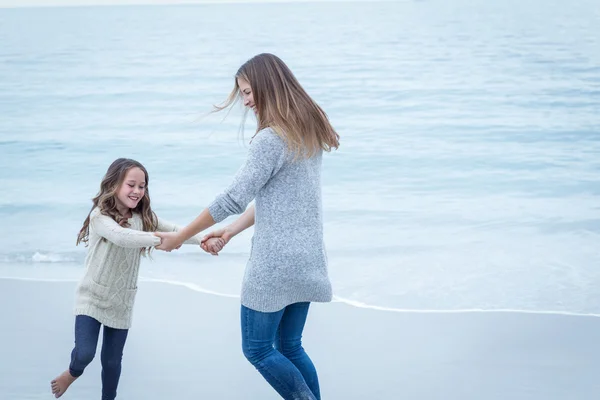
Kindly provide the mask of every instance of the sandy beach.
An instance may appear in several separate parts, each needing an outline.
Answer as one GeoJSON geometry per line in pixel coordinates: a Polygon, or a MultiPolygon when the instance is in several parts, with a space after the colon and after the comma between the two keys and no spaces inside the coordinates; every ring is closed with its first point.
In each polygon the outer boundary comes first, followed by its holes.
{"type": "MultiPolygon", "coordinates": [[[[323,399],[595,399],[600,387],[596,380],[600,367],[600,347],[596,344],[600,333],[600,319],[592,317],[506,313],[475,313],[453,314],[425,313],[397,313],[355,308],[341,303],[314,304],[305,332],[305,347],[319,369],[323,399]]],[[[218,297],[163,283],[141,282],[133,322],[125,352],[118,399],[275,399],[279,398],[244,358],[240,349],[238,314],[238,299],[218,297]]],[[[73,317],[71,313],[75,283],[4,280],[0,281],[0,293],[3,321],[0,335],[1,375],[0,391],[2,399],[51,399],[49,380],[67,367],[73,340],[73,317]]],[[[84,375],[65,393],[64,399],[90,399],[100,397],[100,365],[98,356],[84,375]]]]}

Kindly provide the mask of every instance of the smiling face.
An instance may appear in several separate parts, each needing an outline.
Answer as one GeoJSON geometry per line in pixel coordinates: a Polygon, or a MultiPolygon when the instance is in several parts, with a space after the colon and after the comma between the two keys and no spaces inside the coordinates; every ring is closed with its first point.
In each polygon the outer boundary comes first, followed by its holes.
{"type": "Polygon", "coordinates": [[[256,115],[257,109],[254,101],[252,89],[250,85],[247,81],[242,78],[237,78],[237,82],[240,92],[240,96],[242,97],[244,106],[252,109],[256,115]]]}
{"type": "Polygon", "coordinates": [[[144,171],[136,166],[128,170],[122,183],[117,193],[117,208],[123,217],[130,209],[135,209],[142,198],[144,197],[147,184],[144,171]]]}

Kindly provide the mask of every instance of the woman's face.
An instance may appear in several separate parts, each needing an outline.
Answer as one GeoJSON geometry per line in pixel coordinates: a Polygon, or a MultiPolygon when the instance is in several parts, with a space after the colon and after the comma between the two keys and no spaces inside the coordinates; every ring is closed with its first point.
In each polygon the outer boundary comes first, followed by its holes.
{"type": "Polygon", "coordinates": [[[242,96],[244,106],[247,107],[252,108],[252,109],[256,115],[257,111],[253,96],[252,88],[248,82],[242,78],[237,78],[237,83],[240,91],[240,95],[242,96]]]}

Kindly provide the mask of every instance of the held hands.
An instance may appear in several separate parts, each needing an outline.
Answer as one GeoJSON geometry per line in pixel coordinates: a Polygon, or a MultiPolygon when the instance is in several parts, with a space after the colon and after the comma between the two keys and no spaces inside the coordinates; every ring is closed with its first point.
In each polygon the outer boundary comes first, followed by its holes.
{"type": "Polygon", "coordinates": [[[212,232],[204,236],[201,242],[201,246],[203,250],[213,255],[218,256],[218,254],[228,242],[232,236],[230,232],[225,228],[223,228],[212,232]]]}
{"type": "MultiPolygon", "coordinates": [[[[213,255],[217,256],[218,254],[228,242],[233,235],[227,228],[222,228],[205,235],[201,241],[200,245],[203,250],[213,255]]],[[[183,242],[181,238],[178,236],[178,232],[154,232],[154,235],[161,239],[161,243],[154,248],[169,252],[180,248],[183,242]]]]}
{"type": "MultiPolygon", "coordinates": [[[[179,249],[181,246],[182,245],[180,245],[176,247],[175,250],[179,249]]],[[[157,236],[155,231],[154,234],[154,235],[160,238],[158,235],[157,236]]],[[[154,246],[157,248],[158,248],[158,246],[154,246]]],[[[161,238],[161,242],[162,244],[162,240],[161,238]]]]}
{"type": "Polygon", "coordinates": [[[218,237],[212,237],[202,242],[200,246],[205,251],[213,255],[218,256],[218,254],[226,244],[224,240],[222,238],[218,237]]]}
{"type": "Polygon", "coordinates": [[[162,250],[169,252],[180,248],[183,242],[178,236],[177,232],[154,232],[154,235],[160,237],[161,241],[160,245],[156,246],[156,249],[162,250]]]}

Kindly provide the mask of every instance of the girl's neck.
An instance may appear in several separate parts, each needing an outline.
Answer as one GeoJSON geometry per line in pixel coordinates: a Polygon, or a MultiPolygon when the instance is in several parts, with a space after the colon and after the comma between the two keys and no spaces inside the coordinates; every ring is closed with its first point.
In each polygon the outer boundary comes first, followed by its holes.
{"type": "Polygon", "coordinates": [[[130,208],[124,207],[123,208],[117,205],[117,209],[119,213],[122,217],[127,219],[132,217],[132,213],[130,208]]]}

